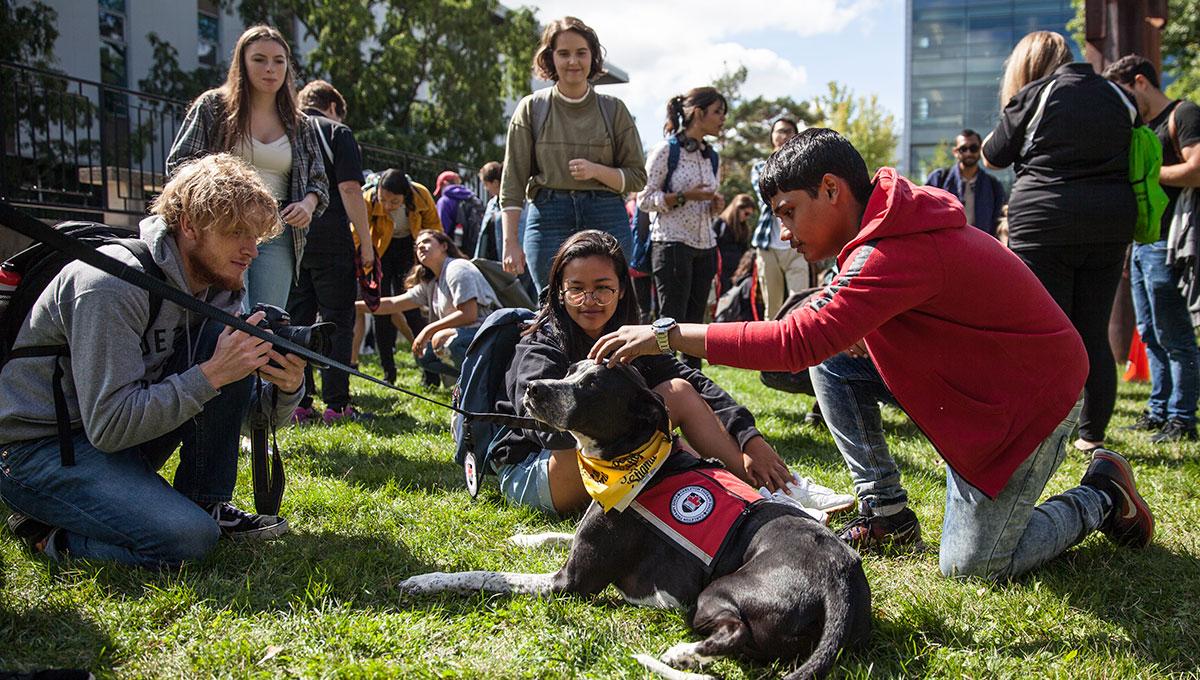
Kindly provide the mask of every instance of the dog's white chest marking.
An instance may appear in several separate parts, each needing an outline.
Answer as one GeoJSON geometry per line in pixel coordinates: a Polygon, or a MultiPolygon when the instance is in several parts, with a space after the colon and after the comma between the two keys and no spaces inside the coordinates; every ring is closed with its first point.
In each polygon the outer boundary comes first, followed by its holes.
{"type": "Polygon", "coordinates": [[[518,546],[525,548],[558,547],[571,547],[575,535],[571,533],[549,532],[544,532],[539,534],[527,535],[515,535],[510,537],[509,541],[518,546]]]}
{"type": "Polygon", "coordinates": [[[682,609],[683,605],[678,600],[668,593],[664,591],[656,589],[652,594],[642,597],[633,597],[617,588],[617,590],[626,601],[636,606],[665,609],[682,609]]]}
{"type": "Polygon", "coordinates": [[[434,593],[449,591],[465,594],[469,594],[484,590],[494,592],[528,594],[550,594],[553,574],[529,574],[506,572],[480,571],[449,573],[438,572],[414,576],[398,585],[402,591],[415,594],[434,593]]]}
{"type": "Polygon", "coordinates": [[[586,458],[589,451],[594,451],[598,450],[598,442],[591,438],[577,432],[571,432],[577,443],[579,450],[586,458]]]}

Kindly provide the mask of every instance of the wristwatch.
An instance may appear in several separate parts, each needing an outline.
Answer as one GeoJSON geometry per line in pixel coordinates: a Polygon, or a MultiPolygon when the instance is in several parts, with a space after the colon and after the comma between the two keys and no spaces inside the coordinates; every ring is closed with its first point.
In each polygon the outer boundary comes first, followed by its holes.
{"type": "Polygon", "coordinates": [[[669,331],[678,325],[675,319],[668,317],[663,317],[656,320],[651,324],[661,354],[673,354],[673,350],[670,346],[668,337],[669,331]]]}
{"type": "Polygon", "coordinates": [[[675,194],[676,204],[677,202],[677,207],[681,207],[686,204],[687,198],[684,192],[680,191],[675,194]]]}

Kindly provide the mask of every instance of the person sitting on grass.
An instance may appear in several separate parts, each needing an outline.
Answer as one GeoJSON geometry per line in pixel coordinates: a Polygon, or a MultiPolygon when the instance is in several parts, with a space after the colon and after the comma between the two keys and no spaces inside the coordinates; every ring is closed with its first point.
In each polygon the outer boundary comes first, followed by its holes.
{"type": "MultiPolygon", "coordinates": [[[[468,347],[479,327],[489,314],[498,307],[498,301],[491,286],[475,266],[465,257],[448,235],[437,229],[424,229],[418,235],[415,242],[415,254],[417,261],[405,281],[407,290],[401,295],[382,298],[375,315],[393,314],[419,308],[428,309],[429,323],[413,338],[412,351],[418,365],[423,369],[442,375],[444,381],[457,378],[468,347]]],[[[366,311],[365,302],[357,301],[360,311],[366,311]]]]}
{"type": "MultiPolygon", "coordinates": [[[[497,404],[497,411],[528,416],[522,401],[531,380],[564,378],[573,362],[586,358],[593,343],[603,334],[639,320],[638,305],[630,283],[629,268],[618,240],[605,232],[586,229],[567,238],[549,267],[547,299],[520,341],[505,379],[506,397],[497,404]]],[[[718,460],[744,481],[774,490],[800,485],[791,495],[806,506],[828,511],[852,507],[854,499],[795,478],[778,455],[761,435],[750,412],[706,376],[669,355],[639,358],[633,365],[666,403],[673,428],[677,426],[697,455],[718,460]]],[[[574,438],[568,433],[549,433],[514,429],[500,436],[492,451],[503,495],[511,502],[531,506],[555,516],[584,509],[591,501],[581,477],[574,438]]]]}
{"type": "MultiPolygon", "coordinates": [[[[757,370],[810,370],[824,416],[855,481],[861,512],[839,535],[858,549],[919,546],[920,528],[883,435],[879,400],[898,405],[912,418],[947,463],[947,494],[940,550],[941,571],[946,575],[1013,578],[1048,561],[1099,528],[1118,544],[1142,547],[1151,542],[1155,518],[1137,491],[1129,463],[1115,451],[1096,450],[1080,484],[1036,505],[1046,485],[1063,460],[1079,412],[1078,399],[1089,369],[1082,341],[1063,312],[1025,265],[984,231],[968,227],[961,204],[943,192],[914,185],[889,167],[881,169],[872,182],[862,157],[846,139],[830,129],[808,129],[771,156],[760,179],[761,196],[782,220],[782,235],[810,262],[837,255],[840,273],[816,299],[781,321],[677,326],[660,332],[669,347],[722,364],[757,370]]],[[[654,327],[628,326],[599,339],[589,356],[626,361],[660,351],[654,327]]]]}
{"type": "MultiPolygon", "coordinates": [[[[8,518],[9,529],[33,551],[57,559],[95,559],[151,568],[172,567],[206,556],[221,538],[244,540],[274,537],[289,529],[285,518],[248,513],[229,504],[238,472],[239,429],[259,407],[255,381],[262,378],[261,403],[275,424],[285,425],[303,395],[305,361],[294,354],[281,354],[265,341],[163,301],[152,321],[150,293],[77,260],[65,266],[39,296],[16,338],[13,349],[66,346],[68,356],[12,356],[0,372],[0,498],[16,512],[8,518]],[[65,396],[72,434],[73,464],[56,425],[56,367],[65,364],[65,396]],[[179,448],[173,488],[157,472],[179,448]]],[[[152,205],[151,215],[140,223],[141,238],[169,285],[234,315],[241,311],[245,293],[243,276],[262,244],[282,231],[275,198],[252,167],[230,154],[214,154],[180,166],[152,205]]],[[[122,245],[107,245],[102,251],[140,270],[139,259],[122,245]]],[[[254,325],[266,316],[259,310],[246,320],[254,325]]]]}

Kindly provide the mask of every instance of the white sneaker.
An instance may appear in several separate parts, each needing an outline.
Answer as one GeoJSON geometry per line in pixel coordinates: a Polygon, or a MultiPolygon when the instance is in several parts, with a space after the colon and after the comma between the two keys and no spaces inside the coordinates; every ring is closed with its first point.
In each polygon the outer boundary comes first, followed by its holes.
{"type": "Polygon", "coordinates": [[[828,514],[821,510],[812,508],[805,507],[796,500],[780,490],[770,493],[765,486],[758,489],[761,495],[766,499],[786,504],[795,507],[823,525],[828,525],[828,514]]]}
{"type": "Polygon", "coordinates": [[[793,477],[795,481],[788,484],[788,495],[805,507],[820,510],[829,514],[833,514],[851,509],[856,506],[856,497],[851,494],[840,494],[794,472],[793,477]]]}

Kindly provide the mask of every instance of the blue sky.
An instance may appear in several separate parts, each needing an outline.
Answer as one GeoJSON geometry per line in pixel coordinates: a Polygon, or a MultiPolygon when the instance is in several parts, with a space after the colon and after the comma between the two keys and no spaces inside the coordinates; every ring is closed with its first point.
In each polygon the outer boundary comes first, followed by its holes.
{"type": "Polygon", "coordinates": [[[824,93],[832,79],[851,88],[856,95],[878,94],[880,104],[896,117],[898,134],[902,128],[905,0],[695,0],[685,3],[656,0],[607,0],[585,4],[568,0],[541,0],[522,3],[534,7],[541,23],[566,15],[577,16],[596,30],[611,62],[628,72],[630,84],[600,87],[602,91],[621,97],[637,119],[643,141],[648,147],[661,138],[667,98],[711,81],[728,67],[745,64],[750,71],[743,95],[774,97],[789,95],[801,101],[824,93]]]}

